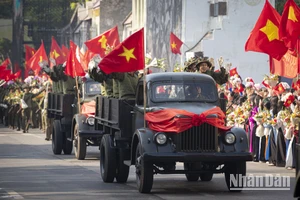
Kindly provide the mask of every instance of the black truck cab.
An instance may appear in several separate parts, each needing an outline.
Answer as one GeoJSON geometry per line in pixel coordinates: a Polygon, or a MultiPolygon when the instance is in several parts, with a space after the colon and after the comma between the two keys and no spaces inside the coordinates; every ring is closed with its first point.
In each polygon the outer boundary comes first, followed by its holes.
{"type": "MultiPolygon", "coordinates": [[[[95,120],[96,128],[104,131],[104,135],[101,142],[100,149],[100,163],[101,175],[104,182],[113,182],[114,178],[119,182],[126,182],[128,177],[129,165],[135,165],[137,185],[139,191],[143,193],[151,192],[154,174],[185,174],[188,181],[198,181],[199,177],[202,181],[210,181],[215,173],[225,173],[225,177],[227,185],[230,190],[238,191],[242,190],[242,182],[238,185],[232,185],[230,179],[230,174],[236,176],[246,174],[246,161],[252,160],[252,156],[248,150],[248,142],[246,134],[244,130],[240,128],[232,128],[226,132],[220,132],[218,128],[206,123],[191,128],[185,131],[178,133],[151,130],[144,120],[145,113],[150,112],[167,109],[178,109],[187,111],[198,115],[213,108],[221,106],[223,100],[219,98],[215,82],[210,76],[201,74],[191,73],[158,73],[147,75],[145,80],[140,80],[137,85],[136,96],[135,100],[110,99],[103,97],[98,97],[97,101],[96,122],[95,120]],[[177,168],[178,161],[184,164],[184,169],[177,168]],[[146,101],[144,106],[144,97],[146,97],[146,101]]],[[[213,118],[218,116],[214,115],[206,116],[213,118]]]]}

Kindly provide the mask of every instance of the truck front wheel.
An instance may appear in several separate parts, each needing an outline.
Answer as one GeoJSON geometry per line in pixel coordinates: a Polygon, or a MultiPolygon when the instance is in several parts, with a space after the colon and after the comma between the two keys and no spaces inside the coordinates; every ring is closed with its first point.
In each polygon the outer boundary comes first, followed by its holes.
{"type": "Polygon", "coordinates": [[[136,159],[135,163],[136,171],[136,177],[137,187],[140,193],[148,193],[151,191],[153,183],[153,164],[151,163],[145,163],[143,159],[141,159],[142,152],[143,152],[141,144],[139,143],[136,150],[136,159]]]}
{"type": "Polygon", "coordinates": [[[79,136],[78,124],[76,124],[74,128],[74,138],[73,143],[74,147],[75,157],[79,160],[84,160],[86,156],[86,148],[87,150],[86,143],[86,139],[79,136]]]}
{"type": "Polygon", "coordinates": [[[242,177],[240,180],[239,176],[245,176],[246,174],[246,162],[237,162],[235,163],[229,163],[225,164],[225,178],[227,187],[230,192],[241,192],[243,188],[244,183],[242,177]],[[230,179],[233,178],[233,180],[230,179]]]}
{"type": "Polygon", "coordinates": [[[52,149],[54,154],[57,155],[57,154],[61,154],[63,146],[63,133],[61,131],[61,125],[59,120],[55,120],[53,123],[52,134],[52,149]]]}
{"type": "Polygon", "coordinates": [[[116,153],[115,149],[111,147],[111,139],[109,134],[105,134],[102,138],[100,146],[100,170],[101,176],[104,182],[110,183],[113,182],[116,175],[116,153]]]}

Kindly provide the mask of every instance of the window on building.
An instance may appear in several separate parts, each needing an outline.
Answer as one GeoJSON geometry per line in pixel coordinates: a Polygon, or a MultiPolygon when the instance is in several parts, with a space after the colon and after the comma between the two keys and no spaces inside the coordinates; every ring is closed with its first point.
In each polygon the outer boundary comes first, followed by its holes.
{"type": "Polygon", "coordinates": [[[220,1],[213,3],[210,4],[210,16],[212,17],[216,17],[224,15],[227,15],[227,1],[222,1],[220,0],[220,1]]]}

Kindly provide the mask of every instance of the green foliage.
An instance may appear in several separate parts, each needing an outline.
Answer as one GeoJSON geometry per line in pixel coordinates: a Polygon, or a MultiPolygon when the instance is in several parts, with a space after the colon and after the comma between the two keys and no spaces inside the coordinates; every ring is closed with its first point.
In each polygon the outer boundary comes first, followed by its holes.
{"type": "MultiPolygon", "coordinates": [[[[286,0],[276,0],[275,3],[276,1],[275,6],[276,10],[281,14],[282,14],[284,7],[284,6],[286,2],[286,0]]],[[[294,0],[297,5],[300,6],[300,0],[294,0]]]]}
{"type": "Polygon", "coordinates": [[[13,10],[13,0],[1,0],[0,3],[0,18],[3,19],[11,19],[13,15],[12,8],[13,10]]]}
{"type": "Polygon", "coordinates": [[[41,45],[41,40],[43,40],[45,45],[46,51],[49,51],[51,43],[51,37],[54,36],[59,43],[59,34],[60,30],[70,23],[70,20],[76,7],[76,3],[81,0],[26,0],[24,4],[24,21],[29,24],[28,29],[29,34],[31,38],[36,49],[41,45]]]}
{"type": "Polygon", "coordinates": [[[2,59],[4,57],[6,58],[8,54],[10,57],[11,52],[12,42],[8,39],[4,38],[0,38],[0,58],[2,59]]]}

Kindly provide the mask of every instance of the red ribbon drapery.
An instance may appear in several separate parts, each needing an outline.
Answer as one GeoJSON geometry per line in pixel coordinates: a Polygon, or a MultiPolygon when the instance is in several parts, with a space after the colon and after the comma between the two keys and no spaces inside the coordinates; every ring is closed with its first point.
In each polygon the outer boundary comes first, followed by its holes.
{"type": "Polygon", "coordinates": [[[95,101],[92,101],[88,102],[83,103],[82,107],[81,105],[81,113],[84,114],[89,114],[94,115],[95,113],[96,102],[95,101]]]}
{"type": "Polygon", "coordinates": [[[218,128],[223,131],[228,131],[231,127],[225,126],[225,115],[219,107],[215,107],[202,113],[199,115],[184,110],[174,109],[165,109],[153,112],[149,112],[145,114],[145,119],[148,123],[149,128],[156,131],[163,132],[172,132],[179,133],[184,131],[194,126],[199,126],[204,123],[212,125],[218,128]],[[211,116],[215,114],[217,116],[211,116]]]}

